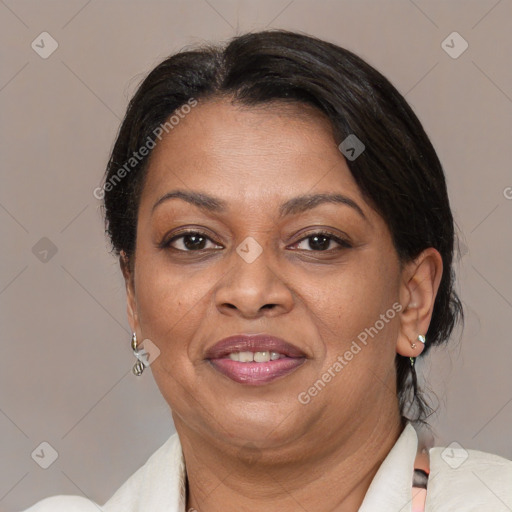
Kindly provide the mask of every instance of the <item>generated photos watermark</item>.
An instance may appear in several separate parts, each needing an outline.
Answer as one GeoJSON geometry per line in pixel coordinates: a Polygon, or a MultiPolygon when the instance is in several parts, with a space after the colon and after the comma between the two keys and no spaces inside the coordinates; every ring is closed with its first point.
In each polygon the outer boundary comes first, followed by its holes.
{"type": "Polygon", "coordinates": [[[96,199],[101,200],[105,197],[105,192],[109,192],[139,164],[144,158],[148,156],[150,152],[157,144],[156,139],[161,141],[163,136],[174,129],[186,115],[190,113],[193,107],[197,106],[198,102],[195,98],[191,98],[185,103],[178,110],[163,123],[154,129],[151,135],[148,136],[144,144],[138,150],[133,152],[132,155],[103,185],[94,189],[93,194],[96,199]]]}
{"type": "Polygon", "coordinates": [[[371,326],[366,328],[358,334],[357,340],[353,340],[350,346],[342,355],[338,355],[336,359],[324,373],[313,383],[306,390],[299,393],[297,398],[301,404],[306,405],[324,389],[328,383],[332,381],[355,356],[360,353],[365,346],[367,346],[369,336],[372,340],[385,326],[391,320],[403,309],[401,303],[395,302],[385,313],[380,315],[379,319],[371,326]]]}

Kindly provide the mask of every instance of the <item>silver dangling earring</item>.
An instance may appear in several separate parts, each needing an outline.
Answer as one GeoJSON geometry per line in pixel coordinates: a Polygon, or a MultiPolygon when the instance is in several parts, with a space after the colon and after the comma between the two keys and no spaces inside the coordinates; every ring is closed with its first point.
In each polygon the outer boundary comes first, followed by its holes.
{"type": "Polygon", "coordinates": [[[134,331],[132,334],[131,346],[133,350],[134,354],[137,359],[137,361],[134,365],[132,369],[132,372],[137,376],[141,376],[144,370],[145,366],[143,362],[139,359],[139,352],[137,349],[137,339],[136,334],[134,331]]]}
{"type": "MultiPolygon", "coordinates": [[[[421,342],[424,346],[426,342],[425,336],[421,335],[418,335],[417,340],[421,342]]],[[[410,357],[411,367],[414,368],[416,358],[414,357],[410,357]]],[[[411,348],[416,348],[416,343],[412,342],[411,344],[411,348]]]]}

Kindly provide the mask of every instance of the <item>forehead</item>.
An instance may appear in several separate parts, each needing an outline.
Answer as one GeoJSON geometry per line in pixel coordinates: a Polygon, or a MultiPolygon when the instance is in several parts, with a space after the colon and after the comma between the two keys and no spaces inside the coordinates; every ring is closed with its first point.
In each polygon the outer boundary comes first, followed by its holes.
{"type": "Polygon", "coordinates": [[[337,148],[331,124],[324,114],[309,105],[278,102],[254,107],[235,105],[225,98],[200,103],[181,119],[179,123],[162,138],[151,155],[143,197],[155,200],[169,188],[187,188],[210,193],[214,195],[248,200],[264,196],[290,196],[311,192],[339,190],[360,198],[360,193],[343,156],[337,148]]]}

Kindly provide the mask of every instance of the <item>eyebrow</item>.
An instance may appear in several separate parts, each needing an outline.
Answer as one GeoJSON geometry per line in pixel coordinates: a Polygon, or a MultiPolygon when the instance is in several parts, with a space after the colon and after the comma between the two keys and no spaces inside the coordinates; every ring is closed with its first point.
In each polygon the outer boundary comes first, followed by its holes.
{"type": "MultiPolygon", "coordinates": [[[[321,204],[327,203],[342,204],[350,207],[356,211],[363,219],[368,220],[360,206],[352,199],[342,194],[334,193],[322,193],[320,194],[309,194],[298,196],[287,201],[280,206],[279,211],[280,217],[295,215],[306,211],[312,209],[321,204]]],[[[228,209],[228,205],[226,201],[203,193],[181,190],[174,190],[164,195],[156,201],[152,208],[152,213],[161,204],[169,200],[177,198],[192,204],[205,211],[215,213],[223,213],[228,209]]]]}

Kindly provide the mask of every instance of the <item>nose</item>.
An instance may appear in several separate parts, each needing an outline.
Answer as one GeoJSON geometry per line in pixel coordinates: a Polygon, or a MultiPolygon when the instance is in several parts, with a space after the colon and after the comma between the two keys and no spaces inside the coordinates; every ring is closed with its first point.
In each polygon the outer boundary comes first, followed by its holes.
{"type": "Polygon", "coordinates": [[[230,268],[218,284],[215,294],[216,307],[224,315],[238,315],[245,318],[257,318],[263,316],[275,316],[291,311],[294,302],[293,293],[279,272],[279,267],[272,262],[269,256],[269,250],[265,249],[254,261],[247,261],[234,251],[230,263],[230,268]]]}

